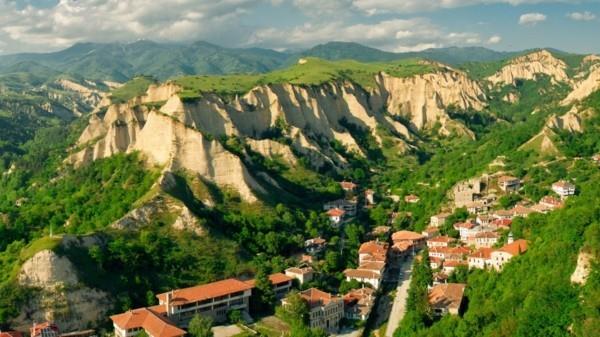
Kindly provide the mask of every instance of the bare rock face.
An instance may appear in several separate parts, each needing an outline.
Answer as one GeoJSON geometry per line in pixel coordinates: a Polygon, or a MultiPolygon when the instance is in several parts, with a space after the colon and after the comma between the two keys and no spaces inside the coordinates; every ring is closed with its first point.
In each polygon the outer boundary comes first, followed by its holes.
{"type": "Polygon", "coordinates": [[[571,276],[571,282],[576,284],[585,285],[591,271],[591,264],[593,260],[593,255],[589,253],[580,252],[578,256],[576,269],[571,276]]]}
{"type": "Polygon", "coordinates": [[[76,274],[74,272],[74,267],[66,257],[59,256],[51,250],[43,250],[35,255],[23,264],[18,277],[19,283],[24,286],[43,288],[56,285],[58,283],[65,285],[75,285],[78,281],[76,274]]]}
{"type": "Polygon", "coordinates": [[[580,133],[583,132],[582,117],[580,113],[576,107],[575,107],[562,116],[555,116],[557,115],[550,116],[546,123],[546,127],[552,129],[556,129],[565,130],[571,132],[576,132],[580,133]]]}
{"type": "Polygon", "coordinates": [[[600,66],[594,67],[586,78],[576,83],[573,90],[569,94],[560,104],[564,106],[583,100],[596,91],[600,89],[600,66]]]}
{"type": "Polygon", "coordinates": [[[170,171],[182,169],[194,173],[219,185],[227,185],[236,189],[245,200],[254,202],[256,193],[263,193],[264,189],[251,174],[240,158],[226,150],[213,136],[237,136],[245,138],[252,149],[264,155],[279,155],[292,164],[296,161],[295,152],[305,155],[317,166],[329,163],[337,167],[344,164],[344,159],[325,145],[336,139],[347,148],[361,154],[362,150],[348,128],[349,124],[371,134],[381,144],[377,128],[382,126],[405,139],[411,139],[412,135],[407,126],[390,117],[395,115],[410,122],[410,127],[418,129],[440,126],[440,134],[472,134],[460,123],[450,119],[444,110],[450,105],[463,109],[483,110],[486,99],[481,88],[464,74],[447,68],[434,73],[405,78],[395,78],[382,73],[376,77],[377,86],[370,93],[350,82],[331,82],[316,87],[279,84],[258,86],[246,94],[227,101],[214,94],[206,94],[192,102],[182,100],[178,94],[182,89],[170,82],[160,86],[151,86],[145,96],[135,98],[126,104],[113,104],[102,119],[98,116],[92,117],[79,142],[84,149],[70,157],[69,161],[77,166],[121,152],[140,151],[150,164],[161,166],[170,171]],[[290,147],[264,138],[275,126],[285,123],[288,135],[292,140],[290,147]],[[149,110],[142,102],[165,102],[158,110],[149,110]]]}
{"type": "Polygon", "coordinates": [[[19,315],[11,322],[12,326],[20,330],[25,330],[29,328],[32,321],[40,322],[45,321],[53,321],[64,331],[81,330],[86,328],[91,324],[95,324],[106,316],[108,310],[112,305],[109,295],[99,290],[89,288],[79,283],[76,267],[65,257],[60,256],[49,250],[44,250],[39,252],[23,264],[18,279],[20,285],[35,289],[30,297],[22,308],[19,315]]]}
{"type": "Polygon", "coordinates": [[[185,231],[192,232],[199,236],[204,235],[205,231],[195,215],[190,211],[187,207],[183,206],[180,214],[172,225],[173,228],[181,231],[185,231]]]}
{"type": "Polygon", "coordinates": [[[563,82],[568,84],[570,80],[566,72],[567,66],[565,62],[555,57],[549,52],[544,50],[543,50],[516,58],[502,68],[495,74],[486,79],[494,84],[513,85],[518,79],[527,80],[535,80],[539,74],[544,74],[551,77],[553,83],[563,82]]]}

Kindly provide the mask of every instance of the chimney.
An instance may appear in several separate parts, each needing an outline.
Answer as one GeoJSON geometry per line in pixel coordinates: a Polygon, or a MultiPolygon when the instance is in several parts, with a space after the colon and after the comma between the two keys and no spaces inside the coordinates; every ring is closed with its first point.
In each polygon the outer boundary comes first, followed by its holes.
{"type": "Polygon", "coordinates": [[[166,298],[165,305],[167,316],[170,316],[172,312],[171,313],[172,306],[171,308],[171,304],[173,296],[173,292],[172,290],[166,293],[166,298]]]}

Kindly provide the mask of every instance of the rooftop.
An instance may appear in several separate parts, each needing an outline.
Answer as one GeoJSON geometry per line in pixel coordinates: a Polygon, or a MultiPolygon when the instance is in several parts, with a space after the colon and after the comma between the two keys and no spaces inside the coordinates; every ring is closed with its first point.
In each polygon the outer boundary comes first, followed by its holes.
{"type": "Polygon", "coordinates": [[[342,216],[346,213],[344,210],[337,208],[333,208],[328,211],[327,212],[328,215],[333,217],[337,217],[342,216]]]}
{"type": "Polygon", "coordinates": [[[299,293],[302,298],[307,302],[310,308],[312,308],[323,305],[326,305],[335,300],[340,299],[339,297],[331,295],[331,294],[320,290],[315,288],[311,288],[306,290],[299,293]]]}
{"type": "MultiPolygon", "coordinates": [[[[178,305],[190,303],[227,295],[242,291],[253,289],[253,286],[239,280],[232,278],[215,282],[182,289],[174,290],[173,292],[172,303],[178,305]]],[[[166,299],[167,293],[163,293],[156,296],[162,304],[166,299]]]]}
{"type": "Polygon", "coordinates": [[[463,297],[464,290],[466,285],[459,283],[449,283],[437,285],[431,288],[428,295],[429,303],[434,307],[442,307],[458,309],[462,301],[463,297]]]}
{"type": "Polygon", "coordinates": [[[491,248],[483,247],[485,248],[480,248],[473,253],[468,257],[473,258],[478,258],[489,259],[491,258],[491,254],[494,250],[491,248]]]}
{"type": "Polygon", "coordinates": [[[417,240],[421,240],[425,238],[423,235],[415,232],[403,230],[402,231],[398,231],[392,234],[392,240],[394,241],[413,240],[411,241],[417,240]]]}
{"type": "MultiPolygon", "coordinates": [[[[289,277],[282,273],[276,273],[274,274],[269,275],[269,279],[272,284],[274,285],[278,285],[283,283],[287,283],[293,279],[289,277]]],[[[254,288],[256,281],[256,279],[252,279],[250,280],[244,281],[245,283],[250,285],[254,288]]]]}
{"type": "Polygon", "coordinates": [[[185,335],[185,331],[180,329],[165,318],[147,308],[141,308],[139,309],[131,310],[121,314],[115,315],[110,317],[114,324],[123,329],[143,328],[145,330],[153,337],[177,337],[185,335]]]}
{"type": "Polygon", "coordinates": [[[512,256],[516,256],[527,251],[528,247],[527,241],[522,239],[520,239],[508,244],[507,244],[498,250],[511,254],[512,256]]]}
{"type": "Polygon", "coordinates": [[[378,279],[382,276],[379,273],[371,270],[355,269],[346,269],[343,274],[347,277],[353,278],[370,279],[378,279]]]}
{"type": "Polygon", "coordinates": [[[308,274],[313,272],[313,268],[311,267],[305,267],[301,268],[297,267],[291,267],[284,270],[287,272],[298,274],[308,274]]]}
{"type": "Polygon", "coordinates": [[[575,188],[575,186],[569,182],[564,180],[560,180],[556,182],[551,185],[556,188],[569,189],[575,188]]]}

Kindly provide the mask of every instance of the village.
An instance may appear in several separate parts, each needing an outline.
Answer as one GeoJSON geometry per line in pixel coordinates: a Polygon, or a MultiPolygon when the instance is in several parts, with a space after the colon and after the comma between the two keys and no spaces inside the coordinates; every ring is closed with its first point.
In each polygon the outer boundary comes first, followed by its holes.
{"type": "MultiPolygon", "coordinates": [[[[390,226],[376,226],[368,235],[369,240],[361,243],[356,256],[348,258],[355,259],[356,267],[343,270],[343,277],[350,286],[342,292],[332,293],[315,287],[313,282],[319,275],[319,264],[329,246],[327,238],[317,237],[305,239],[303,252],[297,256],[297,265],[267,276],[279,307],[286,308],[291,294],[301,297],[308,309],[308,327],[322,329],[329,335],[361,336],[368,320],[371,324],[387,322],[385,337],[391,337],[403,316],[413,260],[423,258],[417,254],[426,248],[433,276],[429,290],[429,304],[435,316],[459,315],[464,308],[466,283],[448,283],[449,276],[458,269],[491,269],[499,271],[514,258],[527,252],[528,242],[522,239],[514,239],[511,230],[513,219],[536,213],[546,213],[563,206],[566,199],[576,193],[576,186],[561,179],[550,186],[556,196],[546,195],[537,203],[520,201],[508,209],[498,208],[498,195],[510,196],[522,187],[522,181],[516,177],[502,174],[471,179],[457,184],[452,191],[452,200],[447,210],[431,216],[428,225],[423,231],[395,230],[391,225],[396,214],[390,214],[390,226]],[[448,223],[455,210],[466,210],[468,217],[463,221],[448,223]],[[393,301],[383,301],[383,294],[395,294],[393,301]],[[447,234],[448,224],[455,232],[453,236],[447,234]]],[[[229,337],[257,333],[250,327],[256,317],[252,304],[256,299],[257,288],[255,279],[231,278],[188,288],[176,289],[156,295],[156,305],[129,310],[110,317],[116,337],[132,337],[143,331],[150,337],[177,337],[184,336],[191,320],[197,315],[211,318],[216,337],[229,337]],[[235,324],[239,328],[219,328],[231,323],[231,312],[239,313],[240,318],[235,324]]],[[[377,202],[376,192],[371,189],[363,190],[354,182],[342,181],[340,185],[345,194],[345,198],[325,203],[323,208],[332,229],[339,230],[354,220],[360,211],[374,206],[377,202]]],[[[86,337],[95,335],[93,330],[61,334],[57,326],[49,322],[32,325],[31,337],[86,337]]],[[[418,195],[409,194],[404,196],[405,203],[420,203],[418,195]]],[[[1,332],[0,337],[22,337],[20,332],[1,332]]]]}

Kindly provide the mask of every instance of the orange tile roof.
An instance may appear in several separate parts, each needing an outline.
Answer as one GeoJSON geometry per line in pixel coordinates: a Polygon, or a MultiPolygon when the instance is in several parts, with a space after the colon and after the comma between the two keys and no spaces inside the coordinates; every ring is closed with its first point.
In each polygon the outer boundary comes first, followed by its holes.
{"type": "Polygon", "coordinates": [[[554,188],[558,188],[567,189],[574,188],[575,186],[569,182],[568,182],[564,180],[560,180],[552,184],[553,189],[554,188]]]}
{"type": "Polygon", "coordinates": [[[329,304],[331,301],[336,300],[341,298],[332,295],[328,293],[315,288],[311,288],[306,290],[299,293],[299,294],[308,304],[311,309],[318,306],[325,305],[329,304]]]}
{"type": "MultiPolygon", "coordinates": [[[[173,294],[172,303],[178,305],[190,303],[222,296],[238,292],[252,289],[252,286],[236,279],[228,279],[215,282],[182,289],[174,290],[173,294]]],[[[166,301],[167,293],[163,293],[156,296],[161,302],[161,303],[166,301]]]]}
{"type": "Polygon", "coordinates": [[[464,290],[466,285],[458,283],[448,283],[446,284],[442,284],[432,287],[430,291],[428,296],[429,302],[433,307],[438,307],[459,308],[463,298],[464,290]]]}
{"type": "Polygon", "coordinates": [[[491,258],[491,254],[494,250],[491,248],[483,247],[485,248],[480,248],[469,256],[471,258],[478,258],[489,259],[491,258]]]}
{"type": "Polygon", "coordinates": [[[354,278],[373,279],[378,279],[382,276],[379,273],[371,270],[355,269],[347,269],[343,272],[346,277],[354,278]]]}
{"type": "Polygon", "coordinates": [[[498,250],[511,254],[512,256],[516,256],[527,251],[528,247],[527,241],[522,239],[520,239],[508,244],[507,244],[498,250]]]}
{"type": "Polygon", "coordinates": [[[146,308],[141,308],[139,309],[131,310],[121,314],[115,315],[110,317],[114,324],[123,329],[143,328],[145,330],[154,337],[178,337],[183,336],[187,333],[184,330],[180,329],[165,318],[154,312],[146,308]]]}
{"type": "Polygon", "coordinates": [[[53,323],[47,322],[43,322],[45,323],[34,324],[30,329],[30,335],[32,336],[36,336],[40,334],[41,334],[42,330],[47,329],[49,329],[55,332],[59,335],[60,335],[60,331],[57,325],[53,323]]]}
{"type": "Polygon", "coordinates": [[[328,209],[327,213],[329,216],[336,217],[342,216],[346,213],[344,210],[337,208],[333,208],[329,210],[328,209]]]}
{"type": "Polygon", "coordinates": [[[393,244],[392,249],[394,251],[402,251],[400,252],[406,251],[412,248],[413,246],[413,244],[409,242],[403,241],[399,242],[393,244]]]}
{"type": "Polygon", "coordinates": [[[512,220],[510,219],[497,219],[493,221],[492,222],[491,224],[497,227],[510,227],[512,223],[512,220]]]}
{"type": "Polygon", "coordinates": [[[394,233],[393,232],[392,239],[394,241],[399,241],[410,240],[412,241],[425,239],[425,237],[421,234],[415,232],[403,230],[402,231],[398,231],[394,233]]]}
{"type": "Polygon", "coordinates": [[[468,265],[463,261],[447,260],[449,261],[444,261],[443,265],[445,266],[443,267],[457,267],[462,265],[464,266],[468,265]]]}
{"type": "Polygon", "coordinates": [[[385,242],[371,241],[370,241],[363,243],[359,248],[359,254],[384,254],[386,253],[389,246],[389,244],[385,242]]]}
{"type": "Polygon", "coordinates": [[[475,223],[471,222],[457,222],[459,223],[455,223],[453,226],[455,229],[462,228],[470,229],[475,227],[476,225],[475,223]]]}
{"type": "Polygon", "coordinates": [[[481,232],[476,234],[475,237],[478,238],[499,238],[499,234],[495,232],[487,231],[485,232],[481,232]]]}
{"type": "Polygon", "coordinates": [[[385,262],[371,261],[369,262],[367,262],[360,265],[357,269],[365,270],[369,270],[378,271],[383,270],[385,266],[385,262]]]}
{"type": "Polygon", "coordinates": [[[287,272],[298,274],[306,274],[313,273],[313,268],[311,267],[306,267],[302,268],[296,267],[289,267],[291,268],[287,268],[286,271],[287,272]]]}
{"type": "Polygon", "coordinates": [[[342,189],[347,190],[355,189],[358,185],[352,182],[344,181],[343,180],[340,184],[342,188],[342,189]]]}
{"type": "Polygon", "coordinates": [[[343,296],[343,299],[346,305],[355,302],[359,302],[362,300],[367,299],[370,297],[374,300],[374,296],[375,290],[371,288],[365,287],[362,288],[352,290],[343,296]]]}

